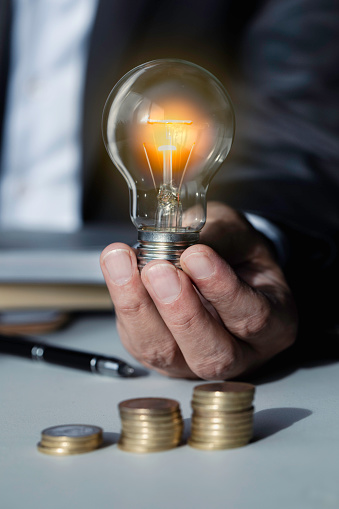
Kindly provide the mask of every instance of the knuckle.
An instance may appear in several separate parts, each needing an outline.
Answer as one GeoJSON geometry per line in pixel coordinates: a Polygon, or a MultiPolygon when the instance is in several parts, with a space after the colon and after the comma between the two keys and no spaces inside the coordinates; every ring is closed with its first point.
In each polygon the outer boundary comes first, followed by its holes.
{"type": "Polygon", "coordinates": [[[148,305],[147,303],[141,300],[133,301],[115,304],[115,309],[116,313],[119,317],[119,319],[130,319],[136,316],[140,316],[142,314],[147,311],[148,305]]]}
{"type": "Polygon", "coordinates": [[[175,343],[170,341],[165,344],[159,344],[158,338],[150,335],[142,338],[136,342],[135,335],[128,333],[121,321],[117,320],[117,327],[120,338],[124,346],[135,359],[149,368],[154,368],[161,369],[165,371],[176,365],[178,355],[178,351],[175,343]]]}
{"type": "Polygon", "coordinates": [[[269,326],[271,318],[271,312],[270,307],[263,303],[256,306],[255,310],[249,310],[244,316],[241,312],[241,316],[237,321],[237,317],[234,317],[233,325],[232,326],[232,330],[238,337],[245,338],[252,338],[254,339],[262,334],[269,326]]]}
{"type": "Polygon", "coordinates": [[[169,326],[173,334],[189,334],[193,333],[197,329],[198,323],[200,329],[204,326],[201,322],[201,311],[198,309],[192,312],[188,315],[184,314],[180,316],[176,315],[174,320],[169,326]]]}
{"type": "Polygon", "coordinates": [[[166,370],[170,368],[175,364],[175,360],[177,353],[175,345],[173,344],[166,347],[163,346],[161,349],[151,349],[145,352],[139,352],[139,357],[141,361],[155,368],[166,370]]]}
{"type": "Polygon", "coordinates": [[[193,368],[192,368],[196,375],[203,379],[208,380],[223,380],[229,378],[232,374],[233,370],[237,363],[237,358],[234,347],[231,344],[224,353],[221,355],[213,357],[213,356],[204,359],[202,358],[198,360],[193,368]]]}
{"type": "Polygon", "coordinates": [[[208,300],[216,307],[225,308],[234,307],[238,302],[240,305],[241,301],[242,289],[236,276],[232,273],[232,269],[228,267],[227,284],[225,284],[225,278],[220,278],[216,283],[218,286],[218,290],[216,293],[214,288],[214,291],[208,296],[208,300]]]}
{"type": "Polygon", "coordinates": [[[243,331],[245,337],[251,337],[259,335],[262,331],[266,330],[269,324],[270,318],[270,312],[269,308],[263,306],[260,310],[252,314],[245,319],[243,325],[242,323],[243,331]]]}

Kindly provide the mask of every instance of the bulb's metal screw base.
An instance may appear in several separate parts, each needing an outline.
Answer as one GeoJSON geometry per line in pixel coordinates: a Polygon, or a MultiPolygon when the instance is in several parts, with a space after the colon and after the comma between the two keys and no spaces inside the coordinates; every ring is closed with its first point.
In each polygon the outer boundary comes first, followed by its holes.
{"type": "Polygon", "coordinates": [[[157,259],[167,260],[173,263],[177,268],[181,268],[180,263],[180,257],[185,249],[194,244],[198,243],[199,239],[199,232],[164,232],[149,230],[138,230],[138,242],[135,247],[138,249],[138,266],[140,271],[149,261],[157,259]]]}

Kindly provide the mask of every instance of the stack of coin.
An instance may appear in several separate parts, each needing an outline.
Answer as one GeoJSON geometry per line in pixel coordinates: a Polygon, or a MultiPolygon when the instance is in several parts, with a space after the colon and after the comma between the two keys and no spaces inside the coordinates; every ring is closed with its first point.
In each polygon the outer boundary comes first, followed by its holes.
{"type": "Polygon", "coordinates": [[[48,428],[41,432],[41,440],[37,445],[39,451],[47,454],[63,456],[66,455],[78,454],[91,451],[99,447],[103,440],[102,428],[90,425],[73,424],[71,425],[61,425],[48,428]]]}
{"type": "Polygon", "coordinates": [[[188,441],[189,445],[195,448],[207,450],[212,450],[225,449],[239,447],[246,445],[252,437],[253,429],[253,408],[252,404],[254,395],[255,388],[253,385],[239,382],[227,382],[223,383],[213,383],[200,385],[195,387],[191,404],[193,410],[191,424],[191,435],[188,441]]]}
{"type": "Polygon", "coordinates": [[[175,400],[160,398],[139,398],[124,401],[119,404],[119,408],[122,428],[118,446],[122,450],[130,452],[143,453],[161,451],[171,449],[179,445],[182,439],[183,423],[179,403],[175,400]]]}

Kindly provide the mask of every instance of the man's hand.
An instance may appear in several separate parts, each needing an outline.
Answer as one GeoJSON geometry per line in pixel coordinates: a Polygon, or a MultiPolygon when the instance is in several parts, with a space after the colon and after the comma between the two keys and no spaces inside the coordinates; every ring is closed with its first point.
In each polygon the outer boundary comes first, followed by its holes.
{"type": "Polygon", "coordinates": [[[208,209],[208,220],[201,235],[201,244],[189,247],[181,256],[182,271],[177,269],[170,262],[159,260],[148,263],[139,275],[135,251],[125,244],[116,243],[106,247],[101,256],[101,266],[116,312],[118,330],[123,344],[132,355],[147,367],[155,369],[164,374],[176,377],[202,378],[209,380],[232,378],[256,368],[294,342],[297,328],[297,318],[292,296],[283,274],[266,240],[242,216],[223,204],[211,203],[208,209]]]}

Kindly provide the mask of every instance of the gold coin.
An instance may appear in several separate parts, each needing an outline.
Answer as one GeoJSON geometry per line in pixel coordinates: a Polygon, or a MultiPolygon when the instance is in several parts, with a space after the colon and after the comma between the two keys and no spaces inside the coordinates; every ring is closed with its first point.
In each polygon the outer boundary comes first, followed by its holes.
{"type": "Polygon", "coordinates": [[[123,427],[122,426],[121,433],[122,433],[127,436],[136,437],[143,436],[151,438],[156,437],[165,437],[181,436],[183,432],[183,428],[179,428],[172,430],[168,430],[161,432],[157,432],[145,430],[139,430],[127,429],[123,427]]]}
{"type": "Polygon", "coordinates": [[[235,426],[233,425],[215,424],[201,423],[197,421],[193,421],[195,422],[191,422],[191,428],[193,429],[211,431],[215,430],[217,431],[221,431],[233,433],[234,432],[241,431],[254,428],[253,427],[253,423],[251,422],[243,423],[245,424],[240,423],[235,426]]]}
{"type": "Polygon", "coordinates": [[[253,401],[253,394],[249,393],[239,393],[217,392],[202,392],[194,391],[192,397],[194,399],[204,402],[214,400],[221,403],[224,402],[228,402],[248,400],[253,401]]]}
{"type": "Polygon", "coordinates": [[[224,442],[214,443],[216,442],[200,442],[190,438],[188,441],[188,445],[189,445],[194,448],[204,450],[216,450],[229,449],[241,447],[246,445],[250,442],[247,440],[243,440],[224,442]]]}
{"type": "Polygon", "coordinates": [[[41,440],[37,445],[39,451],[46,454],[59,455],[78,454],[90,451],[100,446],[103,440],[102,429],[96,426],[73,424],[71,425],[60,425],[44,429],[41,434],[41,440]]]}
{"type": "Polygon", "coordinates": [[[43,453],[46,454],[64,456],[72,454],[78,454],[75,452],[71,453],[66,449],[57,446],[53,447],[48,447],[44,446],[40,441],[37,445],[38,450],[43,453]]]}
{"type": "Polygon", "coordinates": [[[232,417],[231,419],[225,418],[215,418],[208,419],[207,417],[194,415],[191,419],[191,423],[198,423],[202,425],[210,425],[214,424],[227,426],[230,427],[234,427],[238,426],[243,425],[253,424],[253,416],[245,416],[242,418],[238,418],[232,417]]]}
{"type": "Polygon", "coordinates": [[[136,453],[140,454],[158,452],[170,450],[176,448],[179,444],[154,447],[147,447],[132,445],[127,444],[118,442],[118,448],[126,452],[136,453]]]}
{"type": "Polygon", "coordinates": [[[129,434],[124,431],[122,431],[120,437],[121,437],[127,440],[135,441],[148,440],[149,442],[154,441],[160,441],[164,442],[166,441],[177,440],[181,438],[181,432],[179,433],[174,434],[170,435],[151,435],[139,434],[137,435],[133,434],[129,434]]]}
{"type": "Polygon", "coordinates": [[[219,442],[231,442],[248,439],[249,440],[248,436],[252,436],[248,433],[245,433],[245,434],[238,437],[229,437],[222,434],[223,435],[212,435],[208,437],[204,435],[199,435],[195,433],[194,432],[194,437],[193,434],[189,437],[197,442],[219,442]]]}
{"type": "Polygon", "coordinates": [[[217,398],[213,397],[207,398],[201,398],[193,396],[191,401],[191,405],[214,405],[223,407],[227,408],[240,407],[244,408],[252,406],[253,401],[253,397],[246,397],[230,399],[217,398]]]}
{"type": "Polygon", "coordinates": [[[182,442],[183,424],[179,403],[174,400],[162,398],[139,398],[131,400],[127,400],[119,404],[122,430],[118,444],[120,449],[131,452],[154,452],[164,450],[171,449],[177,446],[182,442]]]}
{"type": "Polygon", "coordinates": [[[229,402],[249,400],[252,401],[254,396],[253,393],[246,392],[242,393],[218,392],[204,392],[194,391],[192,397],[194,399],[205,402],[206,401],[215,400],[218,402],[229,402]]]}
{"type": "Polygon", "coordinates": [[[213,424],[222,424],[235,426],[239,423],[243,424],[244,423],[253,422],[253,413],[247,414],[245,412],[228,414],[227,412],[224,416],[216,416],[200,415],[193,411],[191,420],[193,422],[197,421],[197,422],[213,424]]]}
{"type": "Polygon", "coordinates": [[[182,420],[182,416],[180,412],[176,412],[172,414],[166,415],[160,415],[142,414],[138,413],[134,414],[130,413],[126,413],[121,412],[120,416],[122,420],[127,421],[151,423],[155,425],[170,423],[177,421],[178,419],[182,420]]]}
{"type": "Polygon", "coordinates": [[[152,435],[160,434],[165,435],[171,433],[177,432],[181,432],[182,431],[184,427],[183,425],[179,426],[172,427],[172,428],[160,429],[144,427],[140,428],[141,427],[135,427],[122,425],[121,428],[122,430],[127,432],[128,433],[137,434],[144,433],[152,435]]]}
{"type": "Polygon", "coordinates": [[[127,429],[131,430],[142,431],[157,432],[158,430],[161,431],[170,431],[174,429],[179,429],[183,428],[183,422],[178,420],[178,422],[169,424],[155,426],[152,424],[141,424],[130,421],[131,422],[121,421],[121,425],[123,429],[127,429]]]}
{"type": "Polygon", "coordinates": [[[140,436],[136,437],[130,435],[126,435],[123,431],[120,436],[119,441],[123,440],[124,441],[131,443],[136,443],[140,445],[145,445],[149,444],[149,445],[161,443],[166,443],[171,444],[169,443],[177,442],[181,440],[181,434],[176,436],[168,437],[144,437],[140,436]]]}
{"type": "Polygon", "coordinates": [[[43,453],[46,454],[63,456],[76,454],[80,454],[92,451],[98,447],[88,446],[77,448],[75,447],[71,448],[67,448],[61,447],[56,445],[53,447],[46,446],[40,442],[37,445],[38,450],[43,453]]]}
{"type": "Polygon", "coordinates": [[[191,404],[210,405],[219,405],[227,407],[238,406],[245,406],[247,405],[252,406],[253,398],[248,396],[239,398],[232,398],[234,399],[226,398],[214,397],[204,398],[198,397],[194,394],[192,398],[191,404]]]}
{"type": "Polygon", "coordinates": [[[151,397],[147,398],[140,398],[132,399],[124,401],[119,404],[119,408],[120,412],[124,413],[141,414],[162,415],[180,411],[179,410],[179,403],[175,400],[163,398],[156,398],[151,397]]]}
{"type": "Polygon", "coordinates": [[[121,438],[124,442],[132,444],[148,446],[151,446],[163,444],[177,444],[181,442],[182,438],[181,434],[177,436],[169,437],[145,437],[141,436],[137,437],[128,436],[122,433],[121,438]]]}
{"type": "Polygon", "coordinates": [[[121,420],[125,422],[133,422],[141,424],[145,423],[145,425],[150,424],[156,426],[161,425],[172,424],[182,420],[181,413],[177,412],[171,415],[167,415],[155,416],[140,414],[121,414],[121,420]]]}
{"type": "Polygon", "coordinates": [[[137,448],[142,448],[145,450],[158,450],[172,448],[176,447],[182,443],[178,441],[170,442],[154,442],[150,443],[142,442],[141,443],[128,441],[129,440],[123,440],[118,442],[118,444],[132,449],[132,448],[136,449],[137,448]]]}
{"type": "Polygon", "coordinates": [[[195,429],[199,431],[211,431],[209,432],[215,431],[227,433],[231,433],[242,432],[250,429],[254,429],[252,423],[246,423],[245,425],[237,426],[226,426],[218,424],[217,425],[213,424],[212,425],[204,424],[194,422],[192,423],[191,424],[191,429],[195,429]]]}
{"type": "Polygon", "coordinates": [[[200,418],[204,418],[208,419],[212,418],[227,419],[228,422],[242,420],[253,416],[254,406],[246,410],[238,412],[228,412],[217,410],[204,409],[203,407],[194,407],[193,415],[200,418]]]}
{"type": "Polygon", "coordinates": [[[101,443],[102,439],[102,435],[98,436],[94,436],[86,439],[71,439],[68,437],[61,437],[57,440],[44,436],[41,437],[41,441],[45,444],[47,445],[48,444],[52,446],[58,445],[62,443],[66,443],[70,446],[79,446],[84,445],[90,443],[101,443]]]}
{"type": "Polygon", "coordinates": [[[198,421],[204,423],[204,422],[208,423],[236,425],[238,423],[253,422],[253,411],[249,412],[229,413],[222,413],[222,415],[215,415],[215,413],[203,413],[194,411],[192,414],[192,421],[198,421]]]}
{"type": "Polygon", "coordinates": [[[55,442],[46,440],[45,439],[41,439],[40,443],[45,447],[49,447],[53,448],[55,447],[67,449],[69,450],[87,448],[93,448],[93,449],[99,446],[102,442],[102,440],[95,439],[89,440],[86,442],[75,443],[74,441],[63,440],[59,442],[55,442]]]}
{"type": "Polygon", "coordinates": [[[191,430],[191,436],[195,436],[214,437],[220,437],[225,436],[223,437],[230,438],[251,435],[252,437],[253,432],[252,428],[231,431],[227,430],[219,430],[221,429],[214,430],[192,427],[191,430]]]}
{"type": "Polygon", "coordinates": [[[191,404],[193,410],[199,410],[207,412],[207,411],[212,412],[220,412],[229,413],[229,414],[242,412],[247,410],[251,408],[251,406],[250,402],[243,405],[239,404],[235,405],[212,405],[192,403],[192,406],[191,404]]]}
{"type": "Polygon", "coordinates": [[[227,440],[231,440],[239,438],[248,437],[252,437],[252,429],[248,430],[241,431],[235,432],[227,432],[218,430],[208,431],[201,430],[197,429],[191,429],[191,437],[197,439],[200,437],[201,439],[209,441],[213,441],[217,439],[220,440],[224,439],[227,440]]]}
{"type": "Polygon", "coordinates": [[[149,423],[130,420],[125,420],[121,419],[121,426],[124,427],[132,429],[137,429],[141,430],[144,429],[155,430],[160,429],[164,430],[177,428],[183,426],[183,420],[179,419],[175,421],[163,423],[156,424],[151,422],[149,423]]]}
{"type": "Polygon", "coordinates": [[[161,426],[172,425],[178,422],[182,422],[182,416],[179,412],[171,415],[163,415],[160,417],[156,417],[153,419],[149,414],[146,419],[140,414],[133,415],[131,414],[120,414],[121,421],[129,423],[134,422],[140,425],[161,426]]]}
{"type": "Polygon", "coordinates": [[[176,443],[180,442],[182,438],[181,434],[175,436],[169,437],[159,437],[139,436],[135,437],[122,433],[121,436],[124,440],[125,441],[129,443],[133,443],[141,445],[163,444],[167,444],[176,443]]]}
{"type": "Polygon", "coordinates": [[[180,438],[166,439],[161,439],[163,440],[157,439],[150,440],[148,439],[134,439],[126,436],[122,434],[120,438],[118,443],[125,444],[127,444],[131,446],[140,446],[151,448],[163,446],[167,447],[168,446],[174,446],[179,444],[180,442],[180,438]]]}
{"type": "Polygon", "coordinates": [[[204,384],[194,387],[194,394],[199,393],[215,393],[218,395],[227,397],[228,396],[237,395],[248,394],[253,396],[255,391],[255,386],[251,384],[240,382],[218,382],[214,383],[204,384]]]}
{"type": "Polygon", "coordinates": [[[163,430],[159,430],[139,429],[127,428],[123,426],[121,428],[121,432],[123,432],[127,435],[132,436],[146,435],[151,437],[154,436],[171,436],[175,435],[180,434],[183,432],[184,427],[178,427],[173,429],[163,430]]]}
{"type": "Polygon", "coordinates": [[[192,420],[191,423],[191,427],[194,427],[203,429],[207,429],[214,430],[212,429],[227,430],[231,430],[229,431],[240,429],[248,429],[253,427],[253,423],[252,421],[232,423],[208,423],[207,421],[203,422],[202,422],[198,420],[192,420]]]}

